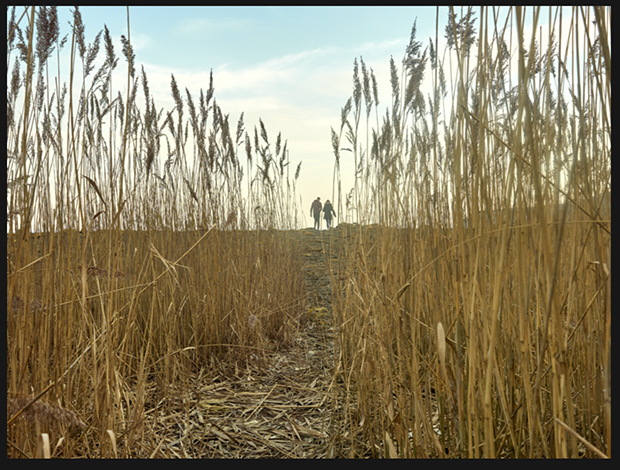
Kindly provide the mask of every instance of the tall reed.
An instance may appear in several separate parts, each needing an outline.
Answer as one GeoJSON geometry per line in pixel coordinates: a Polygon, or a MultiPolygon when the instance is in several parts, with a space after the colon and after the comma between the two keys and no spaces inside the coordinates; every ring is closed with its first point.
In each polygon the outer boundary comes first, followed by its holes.
{"type": "MultiPolygon", "coordinates": [[[[383,118],[366,138],[357,131],[361,105],[357,59],[354,68],[354,96],[343,109],[341,132],[331,131],[337,166],[344,136],[367,158],[356,171],[355,197],[351,202],[362,226],[347,229],[356,242],[347,245],[349,265],[334,275],[334,306],[346,385],[338,392],[347,405],[347,443],[356,455],[415,457],[580,457],[610,456],[610,391],[604,380],[610,376],[609,261],[611,238],[611,120],[610,10],[606,8],[486,8],[449,10],[444,51],[438,49],[439,27],[427,46],[417,39],[415,22],[400,73],[394,59],[390,61],[392,98],[383,118]],[[422,94],[424,77],[432,82],[432,92],[426,97],[422,94]],[[549,19],[548,33],[537,26],[544,14],[549,19]],[[380,222],[374,231],[363,224],[380,222]]],[[[378,98],[363,94],[369,109],[378,107],[378,98]]]]}

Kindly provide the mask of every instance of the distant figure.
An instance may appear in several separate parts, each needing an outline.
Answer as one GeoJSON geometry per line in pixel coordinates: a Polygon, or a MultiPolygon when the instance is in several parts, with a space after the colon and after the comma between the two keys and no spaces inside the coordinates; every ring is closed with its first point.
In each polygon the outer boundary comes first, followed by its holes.
{"type": "Polygon", "coordinates": [[[332,205],[329,200],[326,200],[326,201],[323,207],[324,219],[326,220],[327,228],[328,229],[330,229],[332,225],[332,212],[334,217],[336,217],[336,214],[334,210],[332,205]]]}
{"type": "Polygon", "coordinates": [[[320,216],[322,208],[322,204],[320,201],[320,197],[316,197],[318,198],[312,203],[311,208],[311,213],[314,217],[314,229],[320,229],[320,216]]]}

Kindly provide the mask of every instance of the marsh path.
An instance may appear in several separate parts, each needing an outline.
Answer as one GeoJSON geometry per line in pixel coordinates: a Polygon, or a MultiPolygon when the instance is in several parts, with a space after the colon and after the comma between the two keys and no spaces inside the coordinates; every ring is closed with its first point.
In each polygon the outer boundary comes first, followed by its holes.
{"type": "Polygon", "coordinates": [[[189,391],[173,399],[169,409],[178,411],[160,419],[153,432],[159,438],[152,456],[168,458],[328,458],[346,457],[340,445],[330,438],[340,426],[335,417],[340,406],[333,388],[340,386],[335,382],[334,366],[337,353],[334,349],[335,334],[332,313],[332,294],[330,270],[337,272],[341,239],[340,230],[322,231],[308,229],[289,232],[299,241],[305,262],[306,304],[299,330],[291,348],[271,354],[262,365],[220,374],[219,378],[197,376],[188,378],[189,391]]]}

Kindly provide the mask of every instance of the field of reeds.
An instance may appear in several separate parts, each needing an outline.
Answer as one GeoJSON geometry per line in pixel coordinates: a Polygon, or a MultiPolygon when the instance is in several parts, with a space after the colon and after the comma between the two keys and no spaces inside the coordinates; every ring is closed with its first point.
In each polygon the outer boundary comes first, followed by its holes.
{"type": "Polygon", "coordinates": [[[294,226],[295,180],[285,170],[290,158],[281,134],[271,141],[262,120],[248,133],[241,117],[235,129],[216,102],[213,81],[195,97],[171,77],[171,92],[177,106],[169,111],[159,110],[150,94],[146,73],[137,69],[130,38],[122,38],[121,56],[106,27],[88,45],[79,9],[74,10],[72,30],[63,37],[55,8],[33,8],[8,11],[7,78],[7,357],[8,457],[37,456],[44,452],[43,434],[49,442],[47,449],[53,456],[140,456],[146,409],[150,409],[191,371],[206,368],[216,361],[237,365],[262,361],[267,351],[286,347],[296,329],[305,290],[299,251],[282,230],[294,226]],[[125,94],[112,79],[115,68],[126,67],[125,94]],[[70,70],[60,69],[60,50],[70,48],[70,70]],[[243,170],[253,171],[242,180],[243,170]]]}
{"type": "MultiPolygon", "coordinates": [[[[414,24],[402,64],[390,61],[392,97],[382,113],[374,74],[361,59],[354,62],[352,98],[343,106],[340,126],[333,129],[335,212],[353,214],[356,224],[343,224],[321,243],[337,240],[337,260],[325,274],[331,280],[334,345],[332,380],[319,404],[334,424],[316,443],[343,457],[468,458],[611,457],[611,8],[515,8],[450,9],[448,25],[426,44],[417,38],[414,24]],[[340,188],[340,158],[354,158],[356,175],[354,188],[340,188]],[[544,14],[554,26],[544,37],[536,23],[544,14]],[[440,34],[448,42],[444,51],[438,48],[440,34]],[[430,77],[431,94],[421,85],[430,77]]],[[[193,376],[266,365],[273,351],[285,352],[303,327],[307,296],[301,244],[288,233],[298,226],[295,192],[299,169],[289,178],[289,155],[282,135],[270,139],[262,120],[248,133],[242,115],[235,129],[217,103],[213,81],[195,97],[171,76],[172,110],[159,110],[150,93],[146,73],[138,69],[129,34],[116,49],[106,27],[88,44],[78,7],[74,9],[71,32],[61,34],[55,7],[8,10],[7,53],[7,457],[146,457],[158,454],[149,431],[193,376]],[[72,59],[68,70],[61,69],[60,50],[68,48],[72,59]],[[112,81],[114,70],[126,69],[126,82],[112,81]]],[[[249,413],[255,416],[268,394],[249,413]]]]}
{"type": "Polygon", "coordinates": [[[334,317],[339,329],[343,400],[348,405],[341,417],[360,433],[349,433],[351,455],[468,458],[487,457],[524,458],[602,457],[611,455],[611,266],[611,92],[610,9],[516,8],[450,9],[448,26],[426,45],[416,37],[415,25],[400,69],[392,59],[392,97],[387,111],[381,118],[372,74],[361,59],[354,62],[352,98],[343,106],[341,128],[332,130],[337,173],[340,159],[354,157],[357,171],[356,186],[343,202],[359,213],[360,227],[352,230],[355,242],[347,244],[349,266],[336,274],[343,288],[334,290],[334,317]],[[434,90],[425,97],[420,84],[430,75],[434,90]],[[545,15],[553,26],[543,34],[536,22],[545,15]],[[436,50],[440,33],[447,41],[446,51],[436,50]],[[363,228],[370,222],[379,223],[374,232],[363,228]]]}

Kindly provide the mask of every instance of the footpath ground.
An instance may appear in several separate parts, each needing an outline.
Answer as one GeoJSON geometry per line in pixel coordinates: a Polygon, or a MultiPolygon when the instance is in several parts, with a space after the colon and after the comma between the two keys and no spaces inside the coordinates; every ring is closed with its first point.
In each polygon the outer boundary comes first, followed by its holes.
{"type": "Polygon", "coordinates": [[[331,436],[341,434],[337,420],[338,396],[335,392],[334,366],[337,353],[334,349],[334,331],[331,302],[332,296],[330,269],[337,271],[341,238],[337,229],[318,231],[307,229],[291,232],[291,236],[300,240],[305,260],[305,270],[307,289],[306,310],[301,320],[299,333],[291,349],[273,353],[264,365],[236,371],[232,378],[229,372],[218,377],[188,377],[187,389],[191,391],[179,396],[176,403],[168,403],[168,409],[179,410],[157,420],[152,432],[160,438],[151,456],[169,458],[330,458],[344,457],[342,447],[331,436]]]}

